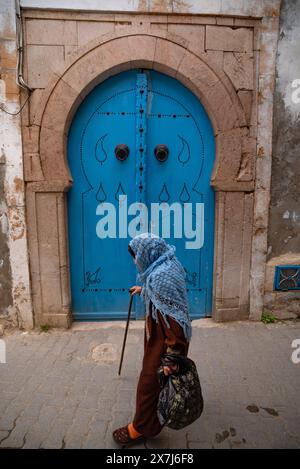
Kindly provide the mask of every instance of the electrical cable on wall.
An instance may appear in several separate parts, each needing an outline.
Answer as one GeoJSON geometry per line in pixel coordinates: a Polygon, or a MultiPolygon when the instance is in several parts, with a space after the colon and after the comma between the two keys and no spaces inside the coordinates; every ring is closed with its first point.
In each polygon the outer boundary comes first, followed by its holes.
{"type": "Polygon", "coordinates": [[[20,6],[19,0],[15,0],[16,18],[16,27],[17,49],[17,74],[16,81],[17,85],[26,90],[29,94],[25,101],[18,112],[12,113],[8,111],[4,108],[3,104],[0,104],[0,109],[4,112],[10,115],[14,116],[19,114],[23,109],[26,104],[30,98],[33,90],[25,81],[23,77],[23,32],[21,15],[20,6]]]}

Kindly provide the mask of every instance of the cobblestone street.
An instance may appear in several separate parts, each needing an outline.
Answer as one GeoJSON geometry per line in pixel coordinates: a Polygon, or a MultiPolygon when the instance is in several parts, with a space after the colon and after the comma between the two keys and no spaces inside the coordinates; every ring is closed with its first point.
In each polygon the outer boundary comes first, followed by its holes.
{"type": "MultiPolygon", "coordinates": [[[[143,355],[143,321],[132,321],[129,330],[121,378],[117,375],[125,323],[74,323],[70,330],[51,329],[47,332],[36,331],[25,333],[18,330],[4,336],[6,347],[6,364],[0,364],[0,448],[116,448],[111,435],[113,429],[130,421],[134,414],[135,392],[143,355]]],[[[196,361],[203,389],[204,411],[200,419],[193,424],[180,431],[164,429],[159,436],[135,447],[162,448],[300,448],[300,365],[292,362],[292,341],[300,338],[300,322],[288,322],[266,325],[260,323],[242,322],[218,324],[209,319],[193,321],[193,335],[189,356],[196,361]]]]}

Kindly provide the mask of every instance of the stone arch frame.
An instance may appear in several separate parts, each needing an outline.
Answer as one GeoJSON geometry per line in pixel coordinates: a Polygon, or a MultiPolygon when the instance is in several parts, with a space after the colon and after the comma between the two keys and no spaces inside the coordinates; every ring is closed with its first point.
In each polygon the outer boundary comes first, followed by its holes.
{"type": "Polygon", "coordinates": [[[240,255],[233,255],[233,261],[229,256],[237,239],[237,228],[235,223],[226,231],[224,227],[224,219],[229,216],[235,217],[238,210],[247,227],[252,227],[253,187],[253,175],[244,169],[255,154],[255,141],[250,135],[242,105],[232,83],[224,74],[218,74],[206,57],[195,54],[184,39],[171,33],[147,31],[131,28],[121,34],[106,34],[82,47],[63,70],[58,70],[53,74],[43,95],[39,110],[36,114],[24,157],[31,169],[31,176],[26,188],[30,263],[35,324],[47,323],[51,325],[69,327],[72,321],[69,276],[67,214],[65,193],[73,184],[67,161],[66,143],[69,126],[78,107],[87,94],[96,86],[107,78],[119,72],[134,68],[150,68],[164,73],[177,79],[194,93],[201,101],[211,120],[216,141],[216,151],[214,167],[211,178],[211,184],[216,191],[213,296],[213,317],[217,320],[228,320],[249,316],[249,292],[244,285],[234,291],[226,291],[226,275],[236,275],[235,268],[240,274],[240,282],[249,282],[251,239],[251,228],[240,240],[243,249],[242,264],[240,255]]]}

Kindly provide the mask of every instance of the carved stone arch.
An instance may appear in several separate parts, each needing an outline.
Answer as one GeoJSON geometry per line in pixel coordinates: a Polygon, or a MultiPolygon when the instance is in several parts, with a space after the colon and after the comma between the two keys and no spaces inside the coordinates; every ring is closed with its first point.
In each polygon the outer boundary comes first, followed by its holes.
{"type": "Polygon", "coordinates": [[[224,74],[219,73],[206,54],[196,55],[186,40],[174,34],[129,28],[120,35],[113,33],[101,36],[80,49],[63,70],[56,70],[43,94],[39,109],[30,130],[30,138],[25,143],[25,158],[32,158],[24,165],[32,169],[26,187],[29,247],[35,323],[69,327],[72,321],[69,272],[66,200],[63,193],[73,184],[68,165],[66,146],[69,127],[77,108],[88,93],[97,85],[109,77],[126,70],[137,68],[153,69],[176,78],[199,98],[211,119],[216,141],[216,152],[211,184],[217,192],[215,214],[216,225],[215,239],[213,303],[213,317],[218,320],[247,317],[249,310],[249,291],[245,286],[249,280],[253,202],[253,189],[252,160],[255,154],[255,139],[250,136],[242,105],[232,83],[224,74]],[[243,254],[231,255],[238,243],[243,254]],[[230,228],[224,228],[226,219],[230,220],[230,228]],[[241,220],[246,229],[240,233],[241,220]]]}
{"type": "Polygon", "coordinates": [[[35,118],[34,124],[40,128],[39,148],[42,171],[46,181],[65,181],[67,188],[71,179],[66,158],[66,138],[73,115],[84,98],[95,86],[116,73],[134,68],[150,68],[174,77],[186,86],[198,97],[205,108],[212,122],[216,139],[216,149],[215,162],[211,184],[220,190],[224,184],[227,189],[242,190],[251,185],[237,179],[241,162],[243,142],[248,132],[243,108],[232,84],[224,83],[223,77],[218,75],[204,56],[199,56],[190,50],[188,42],[178,36],[169,33],[157,35],[149,32],[141,32],[132,28],[120,35],[114,34],[104,35],[92,41],[78,51],[75,57],[73,56],[66,68],[54,74],[44,94],[40,109],[35,118]]]}

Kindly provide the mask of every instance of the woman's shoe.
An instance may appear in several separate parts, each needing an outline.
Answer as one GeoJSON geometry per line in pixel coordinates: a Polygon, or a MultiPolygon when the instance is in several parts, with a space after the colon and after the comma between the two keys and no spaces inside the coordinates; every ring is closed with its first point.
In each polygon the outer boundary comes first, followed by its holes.
{"type": "Polygon", "coordinates": [[[117,443],[122,446],[126,446],[137,443],[143,441],[145,441],[145,437],[142,435],[136,438],[131,438],[129,434],[128,427],[129,426],[125,426],[117,429],[113,432],[113,437],[116,442],[117,443]]]}

